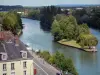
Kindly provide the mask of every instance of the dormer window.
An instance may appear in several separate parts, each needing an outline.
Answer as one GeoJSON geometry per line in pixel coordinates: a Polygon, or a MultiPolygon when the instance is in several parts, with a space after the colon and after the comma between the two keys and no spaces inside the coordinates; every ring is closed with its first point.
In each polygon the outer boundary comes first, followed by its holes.
{"type": "Polygon", "coordinates": [[[27,51],[22,51],[24,50],[20,51],[22,58],[27,58],[27,51]]]}
{"type": "Polygon", "coordinates": [[[2,53],[4,52],[0,53],[0,56],[1,60],[7,60],[7,53],[2,53]]]}

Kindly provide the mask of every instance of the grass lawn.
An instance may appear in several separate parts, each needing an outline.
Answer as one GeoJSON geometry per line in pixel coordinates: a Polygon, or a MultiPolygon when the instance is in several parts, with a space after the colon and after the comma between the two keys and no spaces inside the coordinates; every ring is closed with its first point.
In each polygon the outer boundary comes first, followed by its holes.
{"type": "Polygon", "coordinates": [[[64,45],[72,46],[77,48],[81,48],[81,47],[78,43],[77,44],[75,40],[68,41],[65,39],[61,40],[57,42],[64,45]]]}
{"type": "Polygon", "coordinates": [[[96,50],[92,50],[87,47],[87,46],[83,48],[77,43],[76,42],[75,40],[68,41],[65,39],[63,39],[57,42],[63,45],[70,46],[77,48],[84,49],[82,50],[90,52],[93,51],[98,51],[96,50]]]}

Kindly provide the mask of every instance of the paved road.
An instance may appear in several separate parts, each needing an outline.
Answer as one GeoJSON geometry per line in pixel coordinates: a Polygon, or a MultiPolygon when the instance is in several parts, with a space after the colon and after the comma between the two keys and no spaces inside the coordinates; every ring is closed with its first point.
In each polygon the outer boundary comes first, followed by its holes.
{"type": "Polygon", "coordinates": [[[37,75],[56,75],[57,72],[60,72],[52,66],[46,62],[41,58],[40,58],[34,53],[32,54],[34,58],[33,57],[34,65],[34,66],[37,70],[37,75]]]}

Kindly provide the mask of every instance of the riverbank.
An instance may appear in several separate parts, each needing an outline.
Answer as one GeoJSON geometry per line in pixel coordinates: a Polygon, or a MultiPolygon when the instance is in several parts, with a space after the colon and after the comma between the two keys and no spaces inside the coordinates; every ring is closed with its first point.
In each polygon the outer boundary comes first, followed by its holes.
{"type": "MultiPolygon", "coordinates": [[[[48,75],[56,75],[56,73],[60,73],[60,71],[53,66],[51,65],[38,55],[36,54],[36,52],[34,52],[33,50],[29,50],[30,53],[33,56],[33,61],[36,62],[40,67],[44,69],[44,71],[46,71],[48,73],[48,75]]],[[[40,69],[37,69],[37,73],[39,73],[40,69]]],[[[42,75],[45,75],[41,73],[42,75]]],[[[36,67],[35,67],[36,68],[36,67]]],[[[38,74],[37,75],[38,75],[38,74]]]]}
{"type": "Polygon", "coordinates": [[[97,52],[97,49],[95,48],[91,48],[91,49],[87,47],[83,48],[77,43],[76,42],[75,40],[67,41],[65,40],[67,39],[63,39],[57,42],[59,43],[59,44],[71,47],[76,48],[80,50],[82,50],[88,52],[97,52]]]}
{"type": "MultiPolygon", "coordinates": [[[[39,52],[36,52],[32,50],[29,50],[30,53],[31,53],[31,55],[33,55],[34,59],[36,59],[38,61],[41,62],[41,64],[43,64],[43,66],[45,66],[46,68],[51,69],[53,70],[52,73],[55,71],[56,73],[55,74],[52,74],[52,75],[55,75],[57,73],[61,74],[62,73],[63,75],[65,75],[66,73],[68,73],[68,75],[71,74],[71,75],[78,75],[78,74],[73,63],[73,61],[71,59],[68,58],[68,59],[65,59],[65,57],[63,57],[62,53],[57,52],[55,54],[51,56],[48,51],[43,51],[42,53],[40,50],[39,52]],[[60,66],[61,63],[64,63],[62,64],[62,67],[60,66]],[[59,57],[59,59],[54,59],[59,57]],[[58,64],[57,62],[59,62],[58,64]],[[64,66],[66,66],[65,68],[64,66]],[[67,64],[69,64],[67,65],[67,64]],[[62,59],[61,59],[62,58],[62,59]],[[67,70],[66,70],[67,69],[67,70]],[[63,71],[62,71],[63,70],[63,71]]],[[[51,74],[50,75],[51,75],[51,74]]]]}

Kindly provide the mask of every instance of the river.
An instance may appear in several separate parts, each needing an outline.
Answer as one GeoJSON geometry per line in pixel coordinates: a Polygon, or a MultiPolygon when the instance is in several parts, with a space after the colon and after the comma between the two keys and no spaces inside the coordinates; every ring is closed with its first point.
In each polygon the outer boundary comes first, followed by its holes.
{"type": "Polygon", "coordinates": [[[72,59],[79,74],[80,75],[100,75],[100,32],[96,30],[92,29],[90,29],[91,33],[95,35],[99,41],[99,45],[98,43],[97,48],[98,52],[94,53],[91,53],[83,51],[73,48],[61,45],[57,43],[53,42],[53,37],[50,32],[43,31],[40,27],[40,25],[39,21],[35,20],[28,19],[24,18],[22,18],[23,25],[24,24],[25,24],[24,26],[23,33],[20,37],[20,38],[23,42],[27,44],[27,43],[34,49],[48,50],[49,52],[53,53],[57,51],[57,50],[61,52],[65,55],[66,58],[72,58],[72,59]]]}

